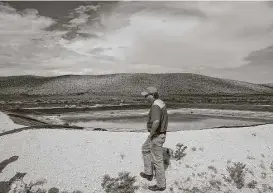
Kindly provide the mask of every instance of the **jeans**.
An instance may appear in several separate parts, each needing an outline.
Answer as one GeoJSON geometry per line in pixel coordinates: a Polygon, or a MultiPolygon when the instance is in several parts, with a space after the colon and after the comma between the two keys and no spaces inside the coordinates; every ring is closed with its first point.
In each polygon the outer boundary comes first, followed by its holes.
{"type": "Polygon", "coordinates": [[[163,158],[163,145],[165,141],[166,137],[166,135],[165,134],[161,134],[151,138],[153,139],[148,138],[144,143],[142,146],[142,151],[144,166],[144,173],[148,175],[153,175],[153,171],[155,170],[155,175],[158,187],[166,187],[166,182],[164,165],[163,158]]]}

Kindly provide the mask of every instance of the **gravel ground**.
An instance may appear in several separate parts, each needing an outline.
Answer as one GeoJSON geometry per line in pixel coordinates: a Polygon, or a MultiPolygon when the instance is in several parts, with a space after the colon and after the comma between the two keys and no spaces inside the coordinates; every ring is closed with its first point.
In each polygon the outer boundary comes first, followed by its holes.
{"type": "MultiPolygon", "coordinates": [[[[16,134],[0,137],[0,150],[1,148],[0,160],[4,160],[12,156],[19,156],[18,160],[8,165],[0,175],[0,181],[5,181],[11,178],[17,172],[26,172],[25,182],[29,182],[32,180],[47,179],[47,183],[43,186],[49,188],[53,186],[70,191],[75,190],[80,190],[84,192],[104,192],[101,188],[101,182],[103,174],[109,174],[116,177],[119,171],[128,171],[137,176],[137,180],[136,185],[140,185],[139,193],[148,192],[147,185],[155,182],[148,182],[140,178],[138,174],[143,170],[141,152],[141,146],[148,134],[147,133],[109,132],[83,131],[47,130],[35,130],[33,131],[25,131],[16,134]]],[[[228,189],[234,192],[253,192],[246,187],[239,191],[236,190],[234,184],[225,184],[221,174],[227,175],[226,169],[228,160],[232,162],[240,161],[247,164],[247,168],[253,172],[254,176],[247,172],[246,179],[247,183],[254,178],[258,183],[258,188],[262,189],[262,184],[271,184],[273,178],[273,174],[270,168],[273,157],[272,153],[273,141],[273,125],[264,125],[262,126],[239,128],[229,128],[213,130],[173,132],[168,134],[165,146],[175,150],[176,143],[182,143],[188,146],[186,151],[187,155],[180,161],[171,160],[171,165],[166,172],[168,189],[164,192],[173,192],[168,188],[172,187],[177,192],[179,187],[188,188],[196,187],[201,188],[213,179],[220,180],[222,184],[222,192],[228,189]],[[212,173],[208,167],[211,166],[216,167],[217,174],[212,173]],[[264,180],[261,176],[262,171],[268,174],[264,180]],[[196,177],[204,171],[205,178],[201,177],[196,177]]],[[[257,192],[257,187],[254,192],[257,192]]]]}

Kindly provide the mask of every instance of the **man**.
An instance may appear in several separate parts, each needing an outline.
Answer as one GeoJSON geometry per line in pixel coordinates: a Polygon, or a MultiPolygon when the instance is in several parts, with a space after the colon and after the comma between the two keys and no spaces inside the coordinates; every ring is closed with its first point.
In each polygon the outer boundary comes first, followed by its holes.
{"type": "Polygon", "coordinates": [[[163,145],[165,141],[166,137],[166,133],[168,124],[168,116],[166,106],[164,102],[159,99],[159,95],[157,89],[154,87],[149,87],[141,93],[147,100],[151,105],[151,107],[148,115],[147,128],[150,133],[147,139],[144,143],[142,147],[142,152],[144,164],[144,172],[140,172],[140,176],[150,181],[153,179],[154,168],[155,170],[155,175],[157,184],[153,186],[149,186],[148,189],[154,191],[164,191],[166,188],[166,182],[164,165],[163,158],[163,145]]]}

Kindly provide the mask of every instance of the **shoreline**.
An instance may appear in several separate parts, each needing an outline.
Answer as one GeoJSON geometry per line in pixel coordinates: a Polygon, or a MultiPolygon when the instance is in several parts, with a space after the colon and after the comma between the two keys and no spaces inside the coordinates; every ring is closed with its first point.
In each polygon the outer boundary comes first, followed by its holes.
{"type": "MultiPolygon", "coordinates": [[[[31,113],[32,109],[23,109],[3,110],[2,112],[7,115],[12,122],[18,125],[22,125],[23,127],[12,129],[5,131],[5,128],[1,129],[5,132],[0,132],[0,136],[8,135],[27,130],[53,129],[93,131],[124,132],[134,132],[139,133],[146,132],[145,128],[141,129],[144,126],[147,114],[147,109],[116,109],[84,111],[67,112],[65,108],[58,111],[60,114],[54,114],[43,112],[44,109],[41,107],[41,113],[31,113]]],[[[172,132],[196,130],[203,130],[227,128],[253,127],[263,125],[273,124],[273,112],[255,111],[246,110],[220,109],[208,108],[210,109],[196,108],[169,108],[170,119],[170,128],[168,132],[172,132]]],[[[56,109],[46,109],[46,111],[53,111],[56,109]]]]}
{"type": "MultiPolygon", "coordinates": [[[[103,128],[95,128],[91,130],[90,130],[87,128],[80,127],[74,126],[53,125],[48,125],[48,126],[28,126],[20,128],[15,129],[8,131],[0,133],[0,137],[4,136],[9,135],[15,134],[23,131],[34,130],[74,130],[76,131],[80,130],[84,131],[88,131],[92,132],[93,131],[113,133],[149,133],[145,131],[135,131],[115,130],[107,130],[103,128]]],[[[231,126],[215,127],[211,128],[195,129],[196,130],[189,129],[173,131],[167,131],[167,133],[181,132],[186,131],[195,131],[214,130],[221,129],[228,128],[226,129],[235,128],[244,128],[249,127],[251,128],[259,126],[270,125],[272,124],[273,126],[273,123],[263,123],[259,124],[247,125],[235,126],[231,126]]]]}
{"type": "MultiPolygon", "coordinates": [[[[59,130],[72,130],[93,131],[100,131],[116,133],[124,132],[135,133],[143,133],[147,132],[143,129],[143,130],[130,129],[132,130],[122,128],[118,129],[112,129],[97,127],[87,127],[72,125],[52,124],[48,124],[39,120],[35,120],[34,118],[25,116],[26,115],[18,115],[5,112],[4,112],[13,122],[17,124],[22,125],[29,121],[30,121],[31,126],[26,126],[14,129],[3,132],[0,133],[0,137],[17,133],[28,130],[42,130],[46,129],[59,130]],[[33,125],[33,121],[37,121],[37,123],[33,125]]],[[[228,125],[205,128],[201,128],[193,129],[188,128],[179,130],[170,130],[166,132],[170,133],[182,131],[191,131],[210,130],[228,128],[237,128],[252,127],[264,125],[268,125],[273,124],[273,120],[263,120],[266,122],[260,123],[240,124],[228,125]]],[[[196,115],[199,116],[203,116],[213,118],[230,119],[230,118],[234,119],[238,119],[238,118],[239,117],[227,117],[220,115],[221,116],[205,115],[196,115]]],[[[250,120],[254,121],[258,119],[256,118],[247,118],[241,117],[239,119],[244,120],[250,120]]]]}

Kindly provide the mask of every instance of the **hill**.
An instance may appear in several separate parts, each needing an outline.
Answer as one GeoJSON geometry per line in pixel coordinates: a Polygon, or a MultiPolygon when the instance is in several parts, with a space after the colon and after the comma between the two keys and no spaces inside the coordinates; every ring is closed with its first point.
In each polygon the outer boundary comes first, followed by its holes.
{"type": "Polygon", "coordinates": [[[32,95],[71,95],[83,93],[87,93],[95,95],[118,96],[138,96],[144,88],[151,85],[158,87],[161,95],[185,95],[198,94],[202,95],[211,94],[250,94],[273,93],[273,88],[263,85],[255,84],[239,81],[216,78],[196,74],[184,73],[154,74],[141,73],[136,74],[120,74],[98,75],[70,75],[51,77],[23,76],[0,77],[0,94],[8,94],[19,95],[23,94],[32,95]]]}
{"type": "Polygon", "coordinates": [[[268,83],[266,84],[260,84],[262,85],[273,89],[273,83],[268,83]]]}

